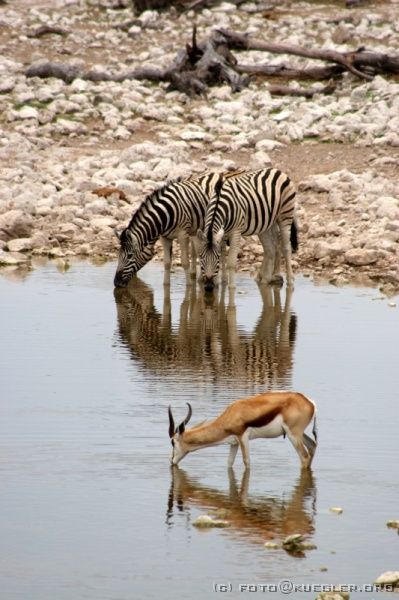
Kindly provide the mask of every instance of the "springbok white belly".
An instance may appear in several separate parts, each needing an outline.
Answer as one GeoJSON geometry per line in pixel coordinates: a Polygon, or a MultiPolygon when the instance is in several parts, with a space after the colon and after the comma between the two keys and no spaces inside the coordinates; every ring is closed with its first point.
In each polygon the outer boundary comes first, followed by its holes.
{"type": "Polygon", "coordinates": [[[273,438],[281,436],[284,432],[283,425],[283,418],[281,415],[277,415],[271,422],[264,426],[260,427],[255,427],[249,428],[249,439],[264,438],[273,438]]]}

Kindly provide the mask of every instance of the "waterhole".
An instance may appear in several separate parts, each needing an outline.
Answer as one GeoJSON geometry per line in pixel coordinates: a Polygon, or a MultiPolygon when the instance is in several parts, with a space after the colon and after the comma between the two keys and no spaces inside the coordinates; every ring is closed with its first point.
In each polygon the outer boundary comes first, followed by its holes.
{"type": "MultiPolygon", "coordinates": [[[[115,263],[100,266],[76,262],[63,274],[50,262],[21,278],[4,273],[0,278],[1,311],[0,530],[0,561],[1,597],[7,600],[105,600],[213,598],[215,584],[231,586],[230,598],[255,595],[240,586],[274,584],[287,579],[297,584],[370,584],[383,571],[398,569],[398,535],[385,522],[398,518],[398,309],[372,289],[318,285],[297,276],[295,290],[260,289],[248,275],[238,275],[234,299],[224,290],[206,301],[199,290],[186,288],[183,273],[173,272],[170,289],[164,288],[162,266],[150,263],[128,289],[114,294],[112,285],[115,263]],[[271,389],[302,391],[318,404],[319,444],[311,473],[301,475],[298,459],[287,439],[257,440],[251,444],[251,474],[245,475],[239,455],[233,472],[227,470],[228,449],[222,445],[191,454],[173,472],[170,467],[167,407],[171,404],[176,420],[184,419],[189,401],[193,408],[193,423],[215,417],[232,400],[271,389]],[[300,553],[266,549],[264,544],[299,532],[318,548],[300,553]],[[215,510],[230,522],[228,528],[203,531],[192,526],[196,517],[215,510]],[[329,511],[333,506],[343,508],[342,515],[329,511]]],[[[295,598],[315,598],[314,591],[294,594],[295,598]]],[[[365,598],[361,592],[351,594],[351,598],[365,598]]],[[[287,597],[277,590],[271,597],[287,597]]]]}

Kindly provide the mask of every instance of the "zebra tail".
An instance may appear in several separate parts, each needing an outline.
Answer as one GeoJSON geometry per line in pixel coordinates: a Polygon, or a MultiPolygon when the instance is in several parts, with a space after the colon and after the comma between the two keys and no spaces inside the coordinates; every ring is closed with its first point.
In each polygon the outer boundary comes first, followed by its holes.
{"type": "Polygon", "coordinates": [[[291,224],[290,237],[291,247],[294,254],[298,249],[298,231],[297,226],[295,220],[293,220],[291,224]]]}
{"type": "Polygon", "coordinates": [[[312,432],[313,436],[315,440],[316,445],[317,444],[318,434],[316,418],[316,413],[315,411],[314,418],[312,432]]]}

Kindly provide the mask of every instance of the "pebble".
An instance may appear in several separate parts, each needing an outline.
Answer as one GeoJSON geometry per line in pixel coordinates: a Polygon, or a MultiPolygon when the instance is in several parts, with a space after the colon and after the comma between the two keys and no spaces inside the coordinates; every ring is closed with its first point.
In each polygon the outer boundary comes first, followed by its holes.
{"type": "Polygon", "coordinates": [[[382,573],[374,582],[375,585],[381,585],[383,586],[388,585],[397,586],[399,583],[399,571],[389,571],[382,573]]]}
{"type": "Polygon", "coordinates": [[[399,530],[399,520],[390,520],[385,524],[390,528],[394,528],[399,530]]]}
{"type": "Polygon", "coordinates": [[[193,526],[200,528],[222,528],[227,527],[231,524],[228,521],[220,519],[214,518],[209,515],[200,515],[192,522],[193,526]]]}

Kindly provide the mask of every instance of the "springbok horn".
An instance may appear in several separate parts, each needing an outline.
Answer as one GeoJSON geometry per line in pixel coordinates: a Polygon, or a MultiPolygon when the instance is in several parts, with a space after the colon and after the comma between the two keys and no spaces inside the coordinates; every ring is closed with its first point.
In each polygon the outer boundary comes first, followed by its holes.
{"type": "Polygon", "coordinates": [[[175,432],[175,426],[173,417],[170,405],[168,408],[169,422],[169,437],[172,438],[175,432]]]}
{"type": "Polygon", "coordinates": [[[190,404],[188,403],[187,402],[188,408],[188,413],[186,417],[179,426],[178,428],[178,432],[181,434],[185,431],[185,427],[189,421],[192,415],[192,408],[190,404]]]}
{"type": "Polygon", "coordinates": [[[191,418],[192,414],[192,409],[191,405],[187,402],[188,408],[188,413],[186,417],[183,422],[185,426],[186,426],[191,418]]]}

